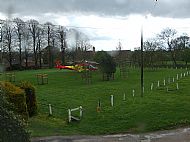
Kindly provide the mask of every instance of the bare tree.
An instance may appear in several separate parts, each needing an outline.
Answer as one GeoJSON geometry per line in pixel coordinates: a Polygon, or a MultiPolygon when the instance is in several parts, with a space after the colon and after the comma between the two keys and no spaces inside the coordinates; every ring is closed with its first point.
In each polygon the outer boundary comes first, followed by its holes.
{"type": "Polygon", "coordinates": [[[15,30],[18,40],[18,42],[19,46],[18,44],[19,48],[19,65],[21,69],[22,63],[22,38],[23,34],[24,30],[23,32],[25,24],[24,21],[19,18],[16,18],[13,20],[15,24],[15,30]]]}
{"type": "Polygon", "coordinates": [[[3,41],[3,45],[4,51],[7,51],[8,53],[8,60],[10,68],[11,70],[12,68],[12,58],[13,60],[12,55],[12,53],[14,49],[13,50],[12,42],[14,29],[12,24],[11,22],[7,20],[7,21],[4,22],[2,29],[3,31],[2,30],[3,34],[3,39],[2,37],[3,41]]]}
{"type": "Polygon", "coordinates": [[[56,35],[59,41],[61,49],[61,59],[63,64],[65,64],[65,50],[67,47],[66,39],[67,29],[65,27],[61,26],[59,26],[58,31],[57,29],[56,35]]]}
{"type": "Polygon", "coordinates": [[[45,28],[44,32],[46,32],[43,34],[46,34],[47,41],[48,55],[49,53],[48,57],[49,61],[48,59],[49,68],[51,68],[53,65],[53,57],[52,53],[53,55],[52,50],[54,49],[52,49],[54,46],[54,42],[55,40],[54,35],[55,37],[54,27],[52,23],[51,22],[47,22],[44,24],[45,28]]]}
{"type": "Polygon", "coordinates": [[[154,63],[157,61],[156,57],[157,59],[156,55],[156,51],[159,47],[159,42],[154,38],[152,39],[147,40],[144,44],[144,53],[145,51],[144,55],[145,53],[144,59],[144,63],[153,68],[154,67],[154,63]]]}
{"type": "Polygon", "coordinates": [[[173,41],[173,45],[175,48],[174,53],[175,51],[175,55],[176,55],[178,60],[184,60],[186,64],[187,67],[187,62],[188,62],[190,58],[188,57],[190,54],[189,55],[190,40],[189,36],[186,34],[184,35],[182,35],[178,37],[173,41]]]}
{"type": "Polygon", "coordinates": [[[175,46],[173,46],[174,44],[175,34],[176,36],[177,32],[175,29],[167,28],[166,29],[162,29],[164,30],[157,36],[164,42],[162,43],[167,44],[168,48],[168,50],[170,53],[174,66],[175,66],[177,65],[175,51],[174,53],[175,49],[175,46]]]}
{"type": "Polygon", "coordinates": [[[37,36],[39,28],[38,25],[39,27],[39,22],[35,20],[32,19],[28,21],[28,24],[29,30],[31,34],[33,42],[33,50],[35,63],[35,67],[39,66],[38,65],[38,61],[37,63],[38,59],[37,54],[37,49],[36,44],[37,36]]]}
{"type": "Polygon", "coordinates": [[[23,43],[24,52],[25,66],[27,69],[28,67],[28,60],[29,54],[30,40],[29,41],[30,38],[29,31],[26,27],[25,25],[25,29],[23,34],[24,44],[23,43]]]}
{"type": "Polygon", "coordinates": [[[37,61],[39,58],[40,69],[42,66],[42,52],[41,52],[43,44],[44,44],[44,39],[43,41],[44,33],[44,29],[41,27],[39,27],[37,31],[37,50],[36,48],[37,56],[37,61]]]}
{"type": "Polygon", "coordinates": [[[92,44],[91,46],[90,41],[87,35],[75,29],[70,29],[68,32],[67,37],[68,41],[68,45],[69,47],[77,49],[76,50],[76,59],[81,60],[85,60],[86,56],[86,52],[91,48],[92,48],[92,44]]]}

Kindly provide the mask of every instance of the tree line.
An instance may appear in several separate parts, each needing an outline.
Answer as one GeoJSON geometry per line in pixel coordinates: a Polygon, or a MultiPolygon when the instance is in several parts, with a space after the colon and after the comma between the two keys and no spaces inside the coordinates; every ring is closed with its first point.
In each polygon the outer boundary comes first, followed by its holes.
{"type": "Polygon", "coordinates": [[[42,57],[49,66],[50,68],[53,67],[55,59],[60,59],[64,65],[65,61],[66,53],[76,49],[86,50],[92,47],[88,38],[84,33],[79,30],[75,28],[69,28],[62,26],[54,25],[50,22],[46,22],[45,24],[41,24],[36,20],[32,19],[24,22],[21,18],[16,18],[12,20],[0,20],[1,29],[0,33],[1,53],[1,58],[0,56],[1,64],[5,59],[8,63],[11,70],[15,63],[21,68],[24,66],[29,68],[29,63],[30,57],[34,62],[34,67],[37,68],[42,67],[42,57]],[[24,60],[24,65],[22,64],[24,60]]]}
{"type": "MultiPolygon", "coordinates": [[[[175,29],[169,28],[165,28],[158,34],[155,37],[144,42],[144,63],[146,67],[150,67],[154,68],[156,66],[166,66],[168,62],[170,64],[168,65],[175,67],[182,66],[182,65],[187,67],[188,66],[188,62],[190,62],[190,37],[186,34],[178,35],[177,31],[175,29]]],[[[140,52],[140,48],[134,51],[132,55],[132,60],[134,64],[140,65],[141,63],[140,52]]]]}

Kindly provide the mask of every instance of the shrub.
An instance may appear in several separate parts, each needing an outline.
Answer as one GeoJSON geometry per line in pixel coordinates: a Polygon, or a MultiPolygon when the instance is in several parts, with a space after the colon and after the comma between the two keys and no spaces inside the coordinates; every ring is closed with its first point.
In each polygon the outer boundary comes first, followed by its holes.
{"type": "Polygon", "coordinates": [[[30,136],[28,132],[26,131],[24,123],[19,118],[19,117],[14,114],[11,110],[10,104],[7,101],[1,91],[0,96],[0,142],[29,142],[30,140],[30,136]]]}
{"type": "Polygon", "coordinates": [[[8,101],[9,102],[13,104],[14,106],[14,110],[19,114],[22,116],[24,117],[22,118],[28,119],[28,115],[26,103],[26,99],[24,90],[23,90],[18,87],[17,87],[9,82],[0,82],[0,85],[3,90],[3,91],[5,94],[8,101]]]}
{"type": "Polygon", "coordinates": [[[98,51],[100,52],[97,52],[94,58],[95,61],[98,62],[100,67],[99,67],[103,74],[106,74],[107,78],[108,81],[116,71],[116,64],[114,60],[107,52],[103,51],[98,51]]]}
{"type": "Polygon", "coordinates": [[[35,92],[35,88],[30,82],[26,81],[20,83],[20,87],[25,91],[26,99],[27,109],[30,117],[35,116],[33,115],[37,114],[37,104],[35,92]]]}

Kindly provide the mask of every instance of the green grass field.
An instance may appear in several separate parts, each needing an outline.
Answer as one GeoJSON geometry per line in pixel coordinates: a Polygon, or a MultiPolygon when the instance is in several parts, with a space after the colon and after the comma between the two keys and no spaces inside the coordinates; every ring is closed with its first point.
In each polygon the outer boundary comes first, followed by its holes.
{"type": "Polygon", "coordinates": [[[29,119],[29,129],[31,132],[32,136],[68,135],[90,135],[105,134],[122,133],[133,132],[131,133],[152,131],[172,128],[182,126],[186,126],[190,124],[190,93],[189,95],[190,89],[189,84],[190,80],[190,76],[180,78],[177,82],[168,84],[168,77],[176,79],[176,74],[186,72],[186,69],[159,69],[155,70],[145,69],[144,74],[145,87],[144,98],[140,96],[140,69],[130,69],[127,78],[121,78],[118,71],[115,76],[115,80],[111,81],[102,81],[102,75],[95,71],[92,76],[92,83],[88,86],[81,78],[80,73],[65,70],[47,69],[44,70],[36,70],[16,72],[16,83],[23,80],[31,81],[36,87],[36,92],[39,111],[38,115],[29,119]],[[82,106],[84,111],[82,120],[79,122],[68,123],[68,109],[77,107],[82,106]],[[49,78],[49,83],[44,85],[37,85],[36,76],[37,73],[47,73],[49,78]],[[101,101],[101,112],[96,112],[97,103],[99,98],[101,101]],[[48,116],[49,113],[48,104],[51,104],[53,108],[53,116],[48,116]],[[114,95],[114,107],[111,107],[110,102],[110,95],[114,95]],[[166,83],[169,88],[169,92],[163,85],[164,78],[166,79],[166,83]],[[151,83],[154,83],[154,87],[152,91],[150,91],[151,83]],[[179,90],[176,90],[176,83],[179,82],[179,90]],[[160,87],[156,88],[158,79],[160,82],[160,87]],[[123,94],[126,93],[126,100],[123,100],[123,94]],[[132,92],[133,88],[135,91],[135,96],[133,97],[132,92]]]}

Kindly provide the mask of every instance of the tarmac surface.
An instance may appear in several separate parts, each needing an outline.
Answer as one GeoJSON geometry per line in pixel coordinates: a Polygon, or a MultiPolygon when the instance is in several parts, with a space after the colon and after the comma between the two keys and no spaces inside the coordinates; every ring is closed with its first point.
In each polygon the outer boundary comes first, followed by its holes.
{"type": "Polygon", "coordinates": [[[89,136],[82,135],[80,136],[56,136],[46,137],[36,138],[32,138],[32,142],[190,142],[190,128],[178,128],[180,129],[161,131],[156,132],[141,134],[123,134],[107,135],[89,136]]]}

